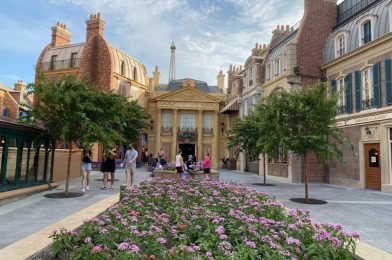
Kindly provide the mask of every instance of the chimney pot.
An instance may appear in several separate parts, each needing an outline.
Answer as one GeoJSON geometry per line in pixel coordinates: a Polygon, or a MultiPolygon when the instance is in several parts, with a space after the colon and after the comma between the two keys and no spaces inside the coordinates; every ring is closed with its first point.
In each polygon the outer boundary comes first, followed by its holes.
{"type": "Polygon", "coordinates": [[[286,25],[286,31],[289,31],[290,27],[289,25],[286,25]]]}
{"type": "Polygon", "coordinates": [[[279,24],[278,26],[277,24],[277,30],[281,29],[280,28],[279,24]]]}
{"type": "Polygon", "coordinates": [[[100,12],[97,13],[97,17],[99,20],[100,16],[100,12]]]}

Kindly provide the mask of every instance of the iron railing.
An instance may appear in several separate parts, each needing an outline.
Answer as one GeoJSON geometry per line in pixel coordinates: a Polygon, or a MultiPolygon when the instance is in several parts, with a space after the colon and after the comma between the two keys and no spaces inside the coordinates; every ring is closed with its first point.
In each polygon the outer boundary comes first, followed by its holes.
{"type": "Polygon", "coordinates": [[[213,134],[213,129],[211,128],[203,128],[202,131],[202,133],[206,135],[210,135],[213,134]]]}
{"type": "Polygon", "coordinates": [[[191,141],[193,141],[197,139],[197,128],[184,128],[178,127],[177,138],[178,139],[187,139],[191,141]]]}
{"type": "Polygon", "coordinates": [[[369,109],[374,107],[374,99],[372,98],[370,99],[368,99],[362,100],[362,109],[369,109]]]}
{"type": "Polygon", "coordinates": [[[171,127],[161,127],[161,134],[168,135],[172,135],[173,133],[173,128],[171,127]]]}
{"type": "Polygon", "coordinates": [[[40,64],[39,68],[43,71],[57,70],[73,68],[78,68],[80,64],[80,58],[76,58],[78,59],[73,59],[61,60],[50,62],[44,62],[40,64]]]}
{"type": "Polygon", "coordinates": [[[347,109],[345,105],[340,105],[342,106],[338,106],[337,110],[337,114],[339,115],[344,114],[347,112],[347,109]]]}
{"type": "Polygon", "coordinates": [[[362,0],[348,9],[341,13],[339,11],[337,18],[337,23],[340,23],[346,20],[369,5],[380,0],[362,0]]]}

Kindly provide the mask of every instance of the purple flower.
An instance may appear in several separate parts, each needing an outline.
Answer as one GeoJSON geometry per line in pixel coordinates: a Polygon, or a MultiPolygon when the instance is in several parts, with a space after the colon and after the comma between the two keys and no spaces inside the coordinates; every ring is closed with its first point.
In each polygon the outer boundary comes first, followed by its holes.
{"type": "Polygon", "coordinates": [[[133,253],[139,253],[140,251],[139,247],[138,246],[133,244],[133,245],[130,246],[130,251],[133,253]]]}
{"type": "Polygon", "coordinates": [[[213,256],[214,255],[210,252],[207,252],[203,255],[208,258],[213,256]]]}
{"type": "Polygon", "coordinates": [[[286,237],[286,241],[288,245],[294,244],[295,245],[300,246],[300,244],[301,244],[299,240],[291,237],[286,237]]]}
{"type": "Polygon", "coordinates": [[[219,238],[221,239],[219,240],[226,240],[228,237],[226,235],[222,234],[222,236],[221,234],[219,238]]]}
{"type": "Polygon", "coordinates": [[[352,232],[351,236],[354,238],[359,239],[360,237],[360,233],[356,231],[352,232]]]}
{"type": "Polygon", "coordinates": [[[254,249],[256,248],[256,243],[252,241],[248,240],[245,242],[248,247],[254,249]]]}
{"type": "Polygon", "coordinates": [[[91,251],[92,255],[93,254],[103,251],[103,249],[101,245],[97,245],[93,247],[91,251]]]}
{"type": "Polygon", "coordinates": [[[161,237],[157,239],[157,242],[161,244],[166,244],[167,241],[163,238],[161,237]]]}
{"type": "Polygon", "coordinates": [[[215,230],[216,233],[220,234],[224,234],[225,230],[223,226],[218,226],[215,230]]]}
{"type": "Polygon", "coordinates": [[[326,231],[327,230],[320,228],[322,229],[319,229],[315,235],[316,240],[320,241],[323,240],[330,240],[331,236],[331,234],[326,231]]]}
{"type": "Polygon", "coordinates": [[[90,237],[86,237],[84,240],[84,243],[90,243],[91,242],[91,238],[90,237]]]}
{"type": "Polygon", "coordinates": [[[124,242],[123,242],[119,244],[117,248],[118,250],[122,251],[126,250],[130,247],[128,243],[124,242]]]}

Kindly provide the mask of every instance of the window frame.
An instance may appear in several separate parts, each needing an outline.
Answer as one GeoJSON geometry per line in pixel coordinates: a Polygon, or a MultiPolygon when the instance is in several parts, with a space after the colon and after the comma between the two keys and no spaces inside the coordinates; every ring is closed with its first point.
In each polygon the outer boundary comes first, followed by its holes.
{"type": "Polygon", "coordinates": [[[125,61],[124,60],[120,60],[120,75],[125,76],[125,61]]]}
{"type": "Polygon", "coordinates": [[[348,51],[347,41],[349,37],[349,32],[345,31],[341,31],[337,33],[334,38],[334,44],[335,58],[339,58],[349,52],[348,51]],[[340,39],[343,39],[343,45],[344,46],[340,46],[340,39]],[[342,52],[342,47],[343,47],[343,51],[342,52]]]}
{"type": "Polygon", "coordinates": [[[373,71],[373,65],[369,65],[361,69],[361,83],[362,81],[361,88],[361,108],[365,110],[370,109],[374,107],[374,92],[373,71]],[[368,87],[368,91],[369,95],[366,95],[366,87],[368,87]],[[368,75],[368,76],[367,79],[368,79],[366,82],[366,71],[368,75]]]}
{"type": "Polygon", "coordinates": [[[166,128],[170,128],[171,126],[171,113],[167,111],[164,111],[163,114],[163,127],[166,128]]]}
{"type": "Polygon", "coordinates": [[[70,64],[70,68],[75,68],[77,57],[77,52],[72,52],[71,55],[70,64]]]}
{"type": "Polygon", "coordinates": [[[358,20],[358,32],[359,42],[359,46],[362,46],[371,42],[375,40],[375,36],[374,34],[375,30],[375,26],[377,18],[377,16],[369,14],[362,17],[358,20]],[[368,22],[370,22],[370,31],[371,29],[370,36],[371,38],[369,42],[365,43],[364,42],[364,25],[368,22]]]}
{"type": "Polygon", "coordinates": [[[280,57],[278,57],[278,58],[274,60],[274,78],[276,78],[280,76],[281,72],[281,66],[280,57]]]}
{"type": "Polygon", "coordinates": [[[50,70],[55,70],[56,68],[55,64],[57,61],[57,59],[58,55],[52,55],[51,57],[50,66],[50,70]]]}

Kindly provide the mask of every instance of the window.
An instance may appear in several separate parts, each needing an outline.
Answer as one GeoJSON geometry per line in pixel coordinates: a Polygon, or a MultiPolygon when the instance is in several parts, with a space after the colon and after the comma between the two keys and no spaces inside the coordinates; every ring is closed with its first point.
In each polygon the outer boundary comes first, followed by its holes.
{"type": "Polygon", "coordinates": [[[132,100],[135,100],[139,98],[139,88],[134,86],[131,86],[131,94],[132,100]]]}
{"type": "Polygon", "coordinates": [[[267,77],[266,81],[270,81],[271,77],[271,64],[268,64],[267,67],[267,77]]]}
{"type": "Polygon", "coordinates": [[[137,72],[136,67],[132,67],[133,79],[135,82],[137,79],[137,72]]]}
{"type": "Polygon", "coordinates": [[[275,73],[274,77],[278,77],[280,74],[280,58],[279,58],[277,59],[276,59],[274,63],[275,65],[275,73]]]}
{"type": "Polygon", "coordinates": [[[278,154],[274,157],[269,157],[269,163],[287,163],[287,150],[286,150],[281,147],[279,147],[278,150],[278,154]]]}
{"type": "Polygon", "coordinates": [[[253,65],[250,65],[249,70],[249,79],[253,79],[253,65]]]}
{"type": "Polygon", "coordinates": [[[338,36],[335,43],[336,45],[335,49],[336,51],[336,57],[339,57],[345,54],[346,53],[345,36],[344,34],[338,36]]]}
{"type": "Polygon", "coordinates": [[[171,116],[169,112],[164,112],[163,115],[163,124],[164,128],[170,128],[171,126],[171,116]]]}
{"type": "Polygon", "coordinates": [[[372,67],[371,67],[362,71],[362,83],[363,81],[362,90],[362,109],[372,108],[374,105],[373,80],[372,77],[373,70],[372,67]]]}
{"type": "Polygon", "coordinates": [[[9,117],[9,109],[5,107],[4,109],[3,107],[3,116],[5,117],[9,117]]]}
{"type": "Polygon", "coordinates": [[[211,129],[212,127],[212,125],[211,114],[205,114],[204,119],[204,128],[207,129],[211,129]]]}
{"type": "Polygon", "coordinates": [[[50,65],[50,70],[55,70],[56,68],[57,55],[52,55],[50,65]]]}
{"type": "Polygon", "coordinates": [[[120,63],[120,74],[124,76],[125,76],[125,62],[121,60],[120,63]]]}
{"type": "Polygon", "coordinates": [[[339,93],[338,108],[338,114],[342,114],[346,112],[345,101],[345,95],[344,91],[345,87],[345,82],[344,78],[341,78],[337,80],[337,92],[339,93]]]}
{"type": "Polygon", "coordinates": [[[203,156],[204,158],[204,154],[209,153],[211,156],[211,146],[209,145],[204,145],[203,148],[203,156]]]}
{"type": "Polygon", "coordinates": [[[71,54],[70,67],[72,68],[76,67],[77,53],[75,52],[71,54]]]}
{"type": "Polygon", "coordinates": [[[254,96],[248,98],[248,109],[249,113],[253,112],[253,97],[254,96]]]}
{"type": "Polygon", "coordinates": [[[392,32],[392,3],[391,1],[389,8],[389,23],[390,21],[389,26],[390,26],[389,31],[392,32]]]}
{"type": "Polygon", "coordinates": [[[189,130],[192,129],[192,130],[195,129],[195,115],[193,114],[184,113],[179,117],[181,118],[180,123],[180,129],[184,130],[185,129],[189,130]]]}
{"type": "Polygon", "coordinates": [[[243,102],[243,115],[246,116],[248,115],[248,99],[244,99],[243,102]]]}
{"type": "Polygon", "coordinates": [[[362,27],[363,33],[363,43],[365,44],[371,41],[372,41],[371,28],[371,21],[369,20],[370,21],[366,21],[363,25],[363,29],[362,27]]]}

